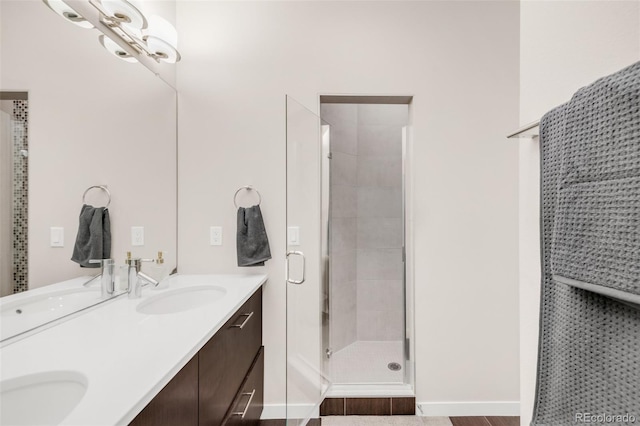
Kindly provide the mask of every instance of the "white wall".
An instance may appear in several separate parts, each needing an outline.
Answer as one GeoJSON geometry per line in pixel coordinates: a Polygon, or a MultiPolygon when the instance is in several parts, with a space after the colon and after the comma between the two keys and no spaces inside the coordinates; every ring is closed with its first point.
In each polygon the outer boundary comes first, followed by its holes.
{"type": "MultiPolygon", "coordinates": [[[[167,262],[173,269],[176,255],[176,92],[139,64],[126,63],[115,58],[99,45],[97,31],[78,28],[50,11],[42,1],[1,1],[1,5],[1,71],[0,90],[29,91],[29,286],[33,288],[77,276],[95,273],[95,270],[82,269],[70,260],[77,232],[83,192],[91,185],[107,184],[112,194],[110,212],[113,240],[112,257],[122,262],[128,249],[137,256],[154,257],[159,249],[168,251],[167,262]],[[50,248],[49,231],[50,226],[63,226],[65,231],[63,248],[50,248]],[[130,226],[145,226],[145,246],[131,247],[130,226]]],[[[99,206],[104,201],[90,194],[86,200],[99,206]]]]}
{"type": "MultiPolygon", "coordinates": [[[[522,124],[537,120],[549,110],[569,100],[575,91],[599,78],[640,60],[640,4],[636,1],[522,1],[520,13],[521,34],[520,39],[520,120],[522,124]]],[[[519,145],[520,265],[520,286],[521,420],[521,425],[529,425],[533,408],[538,340],[539,298],[540,289],[539,224],[539,142],[522,140],[513,144],[519,145]]]]}
{"type": "Polygon", "coordinates": [[[179,1],[177,22],[183,59],[178,65],[179,113],[179,244],[181,273],[236,272],[234,191],[241,185],[252,184],[262,192],[264,215],[274,257],[265,267],[241,272],[266,271],[271,278],[264,294],[264,341],[266,348],[266,404],[284,403],[285,335],[285,288],[283,272],[285,244],[285,126],[284,97],[287,93],[317,111],[319,93],[393,94],[414,95],[415,211],[417,397],[419,402],[490,402],[483,414],[490,414],[493,401],[518,401],[518,260],[517,145],[505,140],[504,134],[518,125],[519,7],[517,2],[244,2],[179,1]],[[212,225],[224,226],[224,246],[209,246],[208,228],[212,225]]]}

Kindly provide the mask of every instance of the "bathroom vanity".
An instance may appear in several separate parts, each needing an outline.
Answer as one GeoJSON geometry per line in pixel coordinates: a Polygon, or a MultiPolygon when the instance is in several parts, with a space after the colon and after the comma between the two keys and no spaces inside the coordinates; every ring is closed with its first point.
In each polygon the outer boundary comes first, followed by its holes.
{"type": "Polygon", "coordinates": [[[128,299],[126,295],[40,332],[1,348],[0,386],[2,402],[1,424],[40,424],[83,425],[234,425],[257,424],[262,410],[264,351],[262,345],[262,287],[268,278],[264,275],[176,275],[168,279],[168,288],[158,290],[144,289],[140,299],[128,299]]]}
{"type": "Polygon", "coordinates": [[[190,425],[250,425],[259,422],[263,400],[264,354],[262,344],[262,291],[260,287],[248,301],[244,303],[207,343],[189,361],[130,424],[135,426],[190,425]]]}

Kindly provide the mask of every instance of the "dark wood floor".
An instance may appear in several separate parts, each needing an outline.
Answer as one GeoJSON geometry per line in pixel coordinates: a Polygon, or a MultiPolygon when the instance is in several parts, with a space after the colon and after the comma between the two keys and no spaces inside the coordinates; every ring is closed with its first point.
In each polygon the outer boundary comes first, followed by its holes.
{"type": "Polygon", "coordinates": [[[520,426],[520,418],[516,416],[482,416],[480,417],[450,417],[453,426],[520,426]]]}

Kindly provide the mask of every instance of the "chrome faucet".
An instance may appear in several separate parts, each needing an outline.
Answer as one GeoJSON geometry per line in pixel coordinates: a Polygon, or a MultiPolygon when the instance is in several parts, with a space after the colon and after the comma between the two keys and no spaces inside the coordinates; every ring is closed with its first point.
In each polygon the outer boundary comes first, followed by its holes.
{"type": "MultiPolygon", "coordinates": [[[[101,274],[97,275],[101,277],[101,296],[103,299],[107,299],[114,295],[115,287],[115,259],[93,259],[88,261],[91,263],[96,263],[100,264],[102,269],[101,274]]],[[[92,280],[88,281],[91,282],[92,280]]]]}
{"type": "Polygon", "coordinates": [[[141,266],[142,262],[155,262],[154,259],[131,258],[131,252],[127,252],[127,258],[124,263],[128,266],[127,276],[128,286],[128,297],[132,299],[141,297],[142,289],[144,285],[143,281],[156,287],[159,283],[158,281],[141,271],[141,266]]]}

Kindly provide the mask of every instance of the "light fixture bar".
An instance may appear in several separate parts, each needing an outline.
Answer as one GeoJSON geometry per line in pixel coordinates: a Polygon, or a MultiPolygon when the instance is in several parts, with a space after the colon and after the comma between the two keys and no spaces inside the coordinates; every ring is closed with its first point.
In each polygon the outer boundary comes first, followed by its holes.
{"type": "MultiPolygon", "coordinates": [[[[106,25],[109,29],[126,43],[139,53],[144,54],[153,58],[153,55],[149,52],[148,52],[143,44],[137,41],[135,37],[130,34],[121,26],[119,21],[113,19],[107,15],[101,14],[100,19],[101,22],[106,25]]],[[[158,61],[155,57],[156,61],[158,61]]]]}
{"type": "Polygon", "coordinates": [[[110,15],[97,0],[89,0],[89,3],[100,13],[100,22],[110,29],[114,35],[115,35],[138,53],[143,54],[153,59],[158,63],[167,55],[159,55],[154,52],[150,51],[145,43],[137,37],[130,33],[122,24],[127,22],[119,18],[110,16],[110,15]]]}

